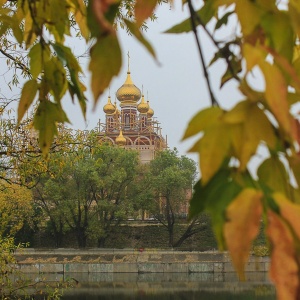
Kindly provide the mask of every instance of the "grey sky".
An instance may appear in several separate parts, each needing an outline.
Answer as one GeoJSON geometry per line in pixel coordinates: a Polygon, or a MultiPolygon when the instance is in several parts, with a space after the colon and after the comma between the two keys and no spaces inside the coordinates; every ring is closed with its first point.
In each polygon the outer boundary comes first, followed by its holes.
{"type": "MultiPolygon", "coordinates": [[[[110,87],[112,101],[116,91],[125,81],[127,69],[127,52],[130,51],[130,69],[133,82],[140,88],[144,87],[144,94],[149,95],[150,105],[161,124],[164,136],[168,137],[168,144],[170,148],[176,147],[181,154],[185,154],[194,141],[180,142],[188,122],[195,113],[201,109],[210,105],[209,98],[194,38],[191,33],[178,35],[161,33],[186,18],[188,14],[186,10],[182,11],[180,1],[174,1],[175,6],[172,10],[168,5],[162,5],[157,10],[157,21],[148,23],[149,28],[145,35],[152,44],[156,52],[159,64],[155,61],[143,46],[136,41],[134,37],[128,36],[124,30],[120,30],[118,34],[121,40],[123,55],[123,66],[119,76],[114,79],[110,87]]],[[[96,127],[99,118],[104,121],[105,115],[102,109],[107,100],[108,94],[108,89],[101,98],[95,111],[89,105],[87,119],[88,121],[86,125],[77,110],[78,108],[68,106],[67,110],[74,127],[82,129],[86,128],[90,129],[96,127]]],[[[226,68],[223,64],[216,64],[210,71],[213,88],[217,96],[228,99],[228,105],[232,104],[239,96],[230,85],[224,87],[222,92],[218,92],[220,78],[226,68]]],[[[201,36],[205,50],[207,63],[212,57],[214,49],[202,32],[201,36]]],[[[92,96],[88,92],[88,98],[92,101],[92,96]]]]}

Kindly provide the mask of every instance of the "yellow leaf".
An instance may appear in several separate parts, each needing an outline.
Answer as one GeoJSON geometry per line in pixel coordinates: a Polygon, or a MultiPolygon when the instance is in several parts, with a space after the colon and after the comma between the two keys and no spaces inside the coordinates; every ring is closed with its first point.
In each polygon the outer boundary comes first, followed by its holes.
{"type": "Polygon", "coordinates": [[[140,25],[148,18],[152,15],[155,8],[157,4],[157,0],[137,0],[135,6],[135,16],[136,22],[139,26],[140,25]]]}
{"type": "Polygon", "coordinates": [[[218,122],[220,123],[207,129],[204,136],[200,141],[199,149],[200,159],[200,168],[202,176],[202,181],[205,185],[213,176],[218,170],[221,166],[225,158],[229,156],[228,154],[230,147],[230,134],[227,126],[223,123],[218,122]]]}
{"type": "Polygon", "coordinates": [[[197,113],[190,121],[185,132],[183,137],[182,140],[186,139],[201,132],[207,128],[213,125],[221,116],[223,112],[222,111],[219,107],[214,106],[202,110],[197,113]]]}
{"type": "Polygon", "coordinates": [[[262,192],[251,188],[246,188],[231,202],[226,211],[227,222],[225,223],[224,232],[226,243],[231,255],[233,264],[240,278],[244,280],[244,268],[249,256],[249,252],[251,248],[252,242],[259,232],[262,212],[262,203],[261,205],[262,192]]]}
{"type": "Polygon", "coordinates": [[[236,12],[240,22],[244,35],[248,35],[252,33],[252,32],[255,28],[261,22],[261,18],[264,12],[258,6],[255,2],[248,0],[237,0],[236,3],[236,12]]]}
{"type": "Polygon", "coordinates": [[[262,50],[260,47],[255,47],[249,44],[250,43],[245,43],[243,46],[243,54],[246,61],[247,67],[247,72],[251,71],[254,67],[255,66],[259,64],[259,62],[264,61],[265,58],[267,54],[267,52],[262,50]]]}
{"type": "Polygon", "coordinates": [[[262,100],[264,98],[263,93],[253,90],[248,84],[246,80],[246,79],[242,81],[239,87],[239,90],[246,96],[249,101],[254,102],[258,102],[262,100]]]}
{"type": "Polygon", "coordinates": [[[272,248],[271,257],[271,264],[269,272],[271,278],[276,286],[278,300],[291,300],[298,299],[299,279],[298,274],[299,270],[296,258],[296,253],[295,253],[293,237],[287,226],[279,216],[270,210],[268,212],[268,224],[266,233],[271,243],[272,248]]]}
{"type": "Polygon", "coordinates": [[[244,123],[243,130],[243,142],[241,152],[239,157],[240,161],[240,169],[243,170],[246,168],[248,162],[252,155],[254,155],[258,146],[261,141],[264,141],[271,149],[275,147],[276,138],[270,122],[264,113],[261,109],[259,109],[257,105],[252,105],[248,111],[247,118],[244,123]]]}
{"type": "Polygon", "coordinates": [[[266,100],[278,122],[283,129],[288,134],[293,138],[296,138],[296,131],[295,124],[289,112],[289,107],[287,99],[287,84],[283,75],[279,68],[275,65],[271,65],[265,61],[261,61],[259,65],[264,75],[266,83],[266,88],[265,92],[266,100]]]}
{"type": "Polygon", "coordinates": [[[78,1],[78,7],[75,12],[74,17],[75,15],[75,19],[80,29],[82,36],[86,39],[84,40],[88,40],[90,31],[89,31],[86,20],[86,8],[83,2],[84,1],[78,1]]]}
{"type": "Polygon", "coordinates": [[[18,124],[21,121],[25,113],[28,109],[32,103],[36,95],[38,87],[36,80],[28,80],[24,85],[22,91],[21,96],[18,107],[18,124]]]}
{"type": "Polygon", "coordinates": [[[237,104],[234,108],[225,113],[222,119],[223,119],[223,121],[229,124],[235,124],[244,122],[247,118],[251,104],[249,101],[245,100],[238,103],[237,104]]]}

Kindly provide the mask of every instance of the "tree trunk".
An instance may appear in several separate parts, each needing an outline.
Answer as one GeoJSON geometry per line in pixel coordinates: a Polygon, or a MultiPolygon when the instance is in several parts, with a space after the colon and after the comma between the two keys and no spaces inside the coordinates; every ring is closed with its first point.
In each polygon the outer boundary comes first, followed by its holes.
{"type": "Polygon", "coordinates": [[[84,228],[80,228],[76,230],[76,235],[79,248],[85,248],[86,246],[87,239],[86,232],[84,228]]]}
{"type": "Polygon", "coordinates": [[[104,248],[106,240],[107,237],[105,236],[101,236],[103,237],[98,238],[98,248],[104,248]]]}

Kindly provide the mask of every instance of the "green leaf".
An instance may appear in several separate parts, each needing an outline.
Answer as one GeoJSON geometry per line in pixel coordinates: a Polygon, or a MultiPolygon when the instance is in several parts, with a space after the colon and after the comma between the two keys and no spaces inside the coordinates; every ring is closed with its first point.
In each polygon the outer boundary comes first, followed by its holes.
{"type": "Polygon", "coordinates": [[[40,43],[36,43],[30,50],[28,56],[29,54],[30,62],[30,72],[34,79],[36,79],[42,71],[42,47],[40,43]]]}
{"type": "Polygon", "coordinates": [[[182,139],[183,140],[188,138],[199,133],[216,123],[218,119],[222,116],[223,112],[219,107],[215,106],[200,110],[190,121],[182,139]]]}
{"type": "Polygon", "coordinates": [[[52,24],[55,24],[54,25],[52,29],[52,33],[56,35],[56,40],[61,41],[64,39],[64,34],[69,34],[70,25],[69,23],[68,10],[66,9],[68,4],[67,4],[66,0],[51,0],[51,5],[47,6],[50,8],[52,24]],[[55,33],[54,31],[55,28],[55,33]]]}
{"type": "Polygon", "coordinates": [[[242,69],[241,60],[236,57],[237,56],[232,56],[229,60],[230,64],[231,65],[227,67],[227,69],[221,79],[220,89],[221,88],[223,87],[223,85],[236,76],[238,76],[236,75],[242,71],[242,69]]]}
{"type": "Polygon", "coordinates": [[[44,156],[46,156],[53,141],[54,137],[57,133],[57,122],[61,123],[68,122],[68,118],[60,105],[43,99],[40,103],[34,117],[33,124],[35,129],[39,131],[39,145],[41,149],[44,156]]]}
{"type": "Polygon", "coordinates": [[[19,104],[18,109],[18,124],[21,121],[25,113],[28,109],[32,103],[36,95],[38,89],[38,85],[36,81],[36,80],[33,79],[26,82],[23,87],[19,104]]]}
{"type": "Polygon", "coordinates": [[[70,75],[71,82],[68,82],[69,91],[71,95],[72,99],[74,99],[74,95],[76,95],[79,101],[80,106],[83,114],[85,118],[86,110],[86,99],[84,95],[83,90],[85,88],[79,79],[79,72],[81,72],[82,71],[80,66],[77,60],[71,51],[71,49],[59,43],[56,43],[52,45],[58,57],[62,63],[66,65],[69,71],[70,75]]]}
{"type": "Polygon", "coordinates": [[[221,195],[228,185],[228,178],[230,175],[230,171],[227,169],[222,169],[217,172],[209,182],[205,186],[200,179],[194,186],[193,189],[193,193],[192,197],[190,201],[189,218],[191,219],[195,217],[201,213],[204,212],[207,206],[207,203],[213,202],[216,198],[217,200],[220,194],[221,195]]]}
{"type": "Polygon", "coordinates": [[[103,92],[109,85],[113,77],[119,73],[122,63],[121,51],[119,43],[116,35],[109,35],[97,40],[96,44],[91,48],[90,53],[91,57],[91,61],[89,65],[89,69],[92,74],[91,84],[95,102],[96,105],[99,97],[103,92]]]}
{"type": "Polygon", "coordinates": [[[223,26],[223,25],[227,25],[229,17],[234,13],[234,11],[230,11],[226,13],[219,19],[218,20],[215,26],[215,30],[217,30],[223,26]]]}
{"type": "Polygon", "coordinates": [[[242,189],[231,177],[231,171],[227,169],[222,169],[217,172],[207,184],[203,185],[201,180],[195,185],[194,189],[194,193],[192,198],[190,204],[189,218],[193,218],[203,211],[207,211],[211,216],[212,220],[212,224],[218,243],[220,250],[226,249],[223,232],[223,227],[226,221],[226,216],[225,212],[227,207],[232,200],[235,199],[242,189]]]}
{"type": "Polygon", "coordinates": [[[261,182],[268,186],[271,190],[275,192],[275,191],[280,192],[286,195],[288,195],[288,183],[289,177],[287,173],[286,169],[284,165],[280,160],[279,158],[275,156],[271,156],[271,157],[263,161],[261,165],[259,167],[257,171],[257,174],[260,182],[261,182]]]}
{"type": "Polygon", "coordinates": [[[47,61],[44,65],[44,76],[46,81],[50,87],[52,91],[56,101],[59,102],[65,93],[68,87],[66,75],[66,71],[61,63],[57,58],[53,57],[51,60],[47,61]]]}
{"type": "Polygon", "coordinates": [[[76,58],[69,47],[67,47],[60,43],[53,43],[52,45],[58,57],[61,61],[61,62],[67,66],[70,71],[71,69],[77,72],[81,72],[82,70],[76,58]]]}
{"type": "Polygon", "coordinates": [[[151,44],[146,40],[137,24],[128,20],[124,19],[124,21],[126,25],[129,30],[136,38],[148,51],[156,60],[156,55],[154,50],[151,44]]]}
{"type": "Polygon", "coordinates": [[[290,63],[293,55],[294,47],[294,33],[292,29],[289,17],[286,12],[281,11],[277,10],[276,13],[272,12],[268,12],[261,20],[261,24],[265,30],[266,36],[269,41],[270,47],[276,51],[277,53],[283,55],[290,63]]]}

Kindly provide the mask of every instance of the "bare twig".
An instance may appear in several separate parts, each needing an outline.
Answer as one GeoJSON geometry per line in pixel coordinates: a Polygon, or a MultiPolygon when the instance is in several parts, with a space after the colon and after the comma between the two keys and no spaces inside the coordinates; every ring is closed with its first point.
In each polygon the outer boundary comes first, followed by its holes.
{"type": "Polygon", "coordinates": [[[204,75],[206,80],[207,87],[210,95],[211,103],[212,106],[219,106],[219,105],[214,95],[210,81],[209,76],[207,72],[206,65],[204,59],[203,53],[199,38],[197,33],[196,18],[196,14],[193,6],[191,2],[191,0],[188,0],[188,6],[190,11],[192,30],[193,30],[197,45],[203,70],[204,75]]]}

